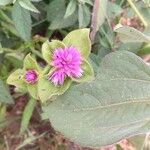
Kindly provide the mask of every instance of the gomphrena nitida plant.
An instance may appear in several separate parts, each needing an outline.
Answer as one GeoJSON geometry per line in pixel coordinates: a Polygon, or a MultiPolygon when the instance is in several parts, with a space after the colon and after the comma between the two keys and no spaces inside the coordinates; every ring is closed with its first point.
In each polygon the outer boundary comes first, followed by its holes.
{"type": "Polygon", "coordinates": [[[25,57],[23,69],[19,69],[12,73],[7,80],[7,83],[16,86],[17,90],[23,92],[28,92],[34,99],[38,99],[45,103],[48,100],[53,96],[61,95],[70,87],[73,82],[79,83],[91,81],[94,77],[93,70],[88,60],[91,49],[91,43],[89,37],[89,29],[81,29],[70,32],[62,41],[57,40],[47,41],[42,45],[42,52],[43,58],[48,64],[43,68],[39,66],[36,60],[29,54],[25,57]]]}
{"type": "MultiPolygon", "coordinates": [[[[41,119],[48,119],[55,130],[62,134],[69,139],[83,146],[98,147],[116,143],[122,139],[141,134],[145,134],[150,131],[150,66],[139,57],[150,53],[149,10],[149,4],[148,0],[139,1],[127,0],[115,1],[101,0],[5,0],[0,0],[0,94],[0,123],[4,118],[1,117],[5,112],[11,113],[6,110],[8,104],[13,102],[10,94],[5,86],[5,82],[16,87],[16,92],[28,93],[27,102],[23,111],[21,122],[20,133],[27,132],[30,119],[37,105],[37,99],[41,106],[41,119]],[[58,39],[62,36],[66,35],[68,31],[79,28],[81,29],[70,32],[62,41],[54,40],[49,41],[45,35],[49,35],[50,39],[54,36],[58,39]],[[129,15],[125,16],[125,9],[132,13],[129,15]],[[14,68],[14,72],[10,75],[10,71],[14,68]],[[137,29],[127,26],[129,25],[136,27],[137,29]],[[36,56],[41,59],[36,60],[36,56]],[[86,28],[90,27],[91,31],[86,28]],[[139,29],[145,32],[138,31],[139,29]],[[35,1],[37,3],[34,7],[35,1]]],[[[24,145],[27,141],[35,140],[35,137],[31,136],[20,145],[24,145]]],[[[9,142],[5,136],[4,141],[9,149],[9,142]]],[[[137,142],[133,142],[138,144],[138,149],[144,145],[137,142]]],[[[16,95],[14,92],[13,97],[17,100],[16,95]]],[[[39,137],[43,136],[48,131],[44,132],[39,137]]],[[[138,141],[135,136],[134,141],[138,141]]],[[[145,137],[142,137],[143,142],[145,137]]]]}

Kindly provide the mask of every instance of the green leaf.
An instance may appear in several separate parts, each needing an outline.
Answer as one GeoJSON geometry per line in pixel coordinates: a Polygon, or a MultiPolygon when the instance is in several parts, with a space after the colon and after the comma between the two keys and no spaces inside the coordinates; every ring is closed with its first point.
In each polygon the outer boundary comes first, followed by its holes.
{"type": "Polygon", "coordinates": [[[0,0],[0,5],[4,6],[8,4],[12,3],[12,0],[0,0]]]}
{"type": "Polygon", "coordinates": [[[60,0],[62,1],[58,0],[53,0],[48,6],[46,9],[47,11],[47,20],[51,22],[55,20],[56,18],[60,18],[58,17],[63,15],[62,14],[65,12],[65,0],[60,0]]]}
{"type": "Polygon", "coordinates": [[[147,5],[148,5],[149,8],[150,6],[150,0],[143,0],[143,2],[147,5]]]}
{"type": "Polygon", "coordinates": [[[32,115],[34,109],[37,101],[35,99],[31,98],[30,100],[29,98],[29,101],[25,107],[25,109],[24,109],[22,118],[20,131],[21,133],[25,132],[28,128],[28,125],[32,115]]]}
{"type": "Polygon", "coordinates": [[[89,55],[91,51],[90,52],[91,48],[91,42],[89,36],[89,34],[90,30],[86,28],[85,29],[81,29],[75,30],[71,32],[65,37],[63,41],[65,44],[65,45],[69,47],[69,46],[73,46],[78,49],[78,50],[83,58],[88,58],[89,55]]]}
{"type": "Polygon", "coordinates": [[[8,90],[4,84],[3,81],[0,80],[0,102],[3,103],[13,103],[13,100],[8,91],[8,90]]]}
{"type": "Polygon", "coordinates": [[[111,1],[108,1],[108,11],[109,9],[108,13],[107,11],[109,18],[114,18],[118,15],[120,15],[123,11],[123,9],[121,8],[122,7],[117,4],[111,1]]]}
{"type": "Polygon", "coordinates": [[[24,78],[24,71],[21,69],[19,69],[17,70],[10,74],[10,75],[7,79],[7,84],[13,85],[17,87],[20,92],[26,92],[27,90],[26,83],[25,85],[24,78]]]}
{"type": "Polygon", "coordinates": [[[120,24],[119,24],[115,27],[114,31],[117,32],[119,37],[121,41],[125,43],[128,42],[150,42],[150,37],[141,32],[134,28],[127,26],[123,26],[120,24]]]}
{"type": "Polygon", "coordinates": [[[38,92],[38,87],[37,83],[33,84],[28,84],[27,86],[29,94],[35,99],[39,99],[38,92]]]}
{"type": "Polygon", "coordinates": [[[2,26],[11,33],[18,37],[19,36],[17,31],[15,27],[13,25],[6,22],[1,22],[1,26],[2,26]]]}
{"type": "Polygon", "coordinates": [[[69,17],[65,18],[64,17],[66,11],[65,0],[54,0],[56,1],[52,1],[47,8],[47,17],[48,21],[52,22],[51,23],[49,28],[50,30],[54,30],[68,27],[74,25],[77,21],[77,11],[76,11],[71,15],[69,17]]]}
{"type": "Polygon", "coordinates": [[[43,0],[41,0],[30,0],[33,2],[39,2],[43,0]]]}
{"type": "Polygon", "coordinates": [[[89,5],[93,6],[93,0],[80,0],[80,2],[84,4],[85,3],[89,4],[89,5]]]}
{"type": "Polygon", "coordinates": [[[50,24],[49,29],[52,30],[61,29],[66,28],[72,26],[74,26],[76,24],[77,20],[77,12],[74,13],[65,19],[64,18],[65,13],[64,15],[64,13],[60,15],[62,16],[55,18],[55,20],[52,20],[54,21],[50,24]]]}
{"type": "Polygon", "coordinates": [[[78,15],[79,24],[79,28],[83,28],[88,26],[90,22],[91,16],[91,14],[88,6],[84,4],[79,4],[78,15]]]}
{"type": "Polygon", "coordinates": [[[52,59],[52,55],[54,50],[58,48],[65,48],[65,46],[63,42],[56,40],[52,40],[51,42],[47,41],[44,43],[43,42],[42,49],[42,53],[43,57],[48,64],[50,64],[50,63],[52,59]]]}
{"type": "Polygon", "coordinates": [[[139,54],[140,49],[142,45],[142,43],[136,43],[138,42],[134,43],[120,43],[120,45],[117,50],[119,50],[123,51],[121,50],[125,51],[129,51],[137,54],[138,53],[139,54]]]}
{"type": "Polygon", "coordinates": [[[83,71],[82,76],[79,78],[72,78],[73,81],[80,82],[88,82],[93,80],[94,78],[94,72],[90,64],[87,60],[83,60],[83,65],[82,63],[81,68],[83,71]]]}
{"type": "Polygon", "coordinates": [[[61,86],[56,86],[50,81],[48,81],[48,76],[46,75],[44,76],[40,78],[39,77],[38,87],[38,91],[40,99],[42,102],[46,102],[46,101],[51,99],[52,100],[53,100],[52,96],[59,95],[63,94],[70,86],[71,85],[71,81],[70,79],[66,79],[63,85],[61,86]]]}
{"type": "Polygon", "coordinates": [[[17,68],[21,68],[23,65],[23,60],[22,62],[23,58],[23,54],[19,53],[15,52],[17,53],[9,53],[5,54],[5,58],[7,58],[7,60],[11,62],[13,65],[14,66],[17,68]]]}
{"type": "Polygon", "coordinates": [[[150,129],[150,118],[149,120],[150,112],[150,70],[149,66],[144,63],[139,57],[130,52],[125,51],[119,52],[120,51],[109,54],[105,57],[100,65],[99,72],[96,78],[93,82],[89,83],[74,85],[65,93],[47,106],[43,107],[44,115],[43,113],[43,118],[49,118],[49,119],[56,130],[60,132],[68,138],[75,142],[84,146],[99,147],[97,146],[109,145],[117,142],[124,138],[127,138],[139,134],[148,132],[150,129]]]}
{"type": "Polygon", "coordinates": [[[4,51],[2,46],[0,42],[0,53],[1,55],[4,51]]]}
{"type": "Polygon", "coordinates": [[[36,7],[29,1],[31,0],[20,0],[18,1],[20,5],[20,6],[26,9],[36,13],[40,13],[36,7]]]}
{"type": "Polygon", "coordinates": [[[149,44],[145,44],[138,52],[139,55],[145,55],[150,54],[150,44],[148,43],[149,44]]]}
{"type": "Polygon", "coordinates": [[[18,2],[15,2],[15,3],[12,9],[12,17],[16,28],[22,39],[24,39],[26,41],[30,40],[31,34],[31,16],[29,11],[21,7],[18,2]]]}
{"type": "Polygon", "coordinates": [[[68,5],[66,11],[64,18],[66,18],[73,14],[75,12],[76,8],[77,5],[76,0],[71,0],[68,5]]]}
{"type": "Polygon", "coordinates": [[[36,61],[29,53],[24,59],[24,69],[26,70],[33,69],[38,71],[42,71],[41,70],[36,61]]]}

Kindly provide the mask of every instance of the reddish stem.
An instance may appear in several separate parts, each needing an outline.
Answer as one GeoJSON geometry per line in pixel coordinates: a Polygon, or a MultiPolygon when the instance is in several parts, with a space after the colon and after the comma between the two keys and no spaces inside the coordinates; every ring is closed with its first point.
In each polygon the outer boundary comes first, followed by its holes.
{"type": "Polygon", "coordinates": [[[97,25],[97,15],[99,10],[100,0],[95,0],[94,3],[92,17],[91,23],[91,27],[92,31],[91,30],[90,37],[93,44],[94,42],[95,36],[98,30],[97,25]]]}

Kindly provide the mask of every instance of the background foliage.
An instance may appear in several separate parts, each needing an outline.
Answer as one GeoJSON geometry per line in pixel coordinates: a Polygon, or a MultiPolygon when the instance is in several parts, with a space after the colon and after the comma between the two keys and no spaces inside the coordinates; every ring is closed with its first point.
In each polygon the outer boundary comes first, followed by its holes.
{"type": "MultiPolygon", "coordinates": [[[[16,88],[10,86],[10,94],[5,81],[11,72],[23,66],[23,60],[26,54],[31,53],[38,61],[41,66],[45,65],[41,52],[41,44],[48,39],[57,39],[61,40],[72,30],[80,28],[91,28],[92,51],[90,58],[95,72],[96,78],[92,83],[79,84],[71,87],[69,91],[52,103],[47,106],[43,106],[43,118],[49,118],[54,128],[78,143],[84,146],[101,146],[115,143],[122,139],[141,133],[145,133],[149,131],[149,83],[150,71],[149,67],[137,56],[141,56],[145,61],[149,60],[150,46],[150,32],[149,28],[150,18],[150,4],[149,0],[141,0],[137,1],[127,0],[121,0],[111,1],[103,0],[99,1],[87,0],[0,0],[0,92],[0,124],[2,131],[1,143],[2,147],[12,147],[12,149],[22,149],[20,148],[31,146],[41,148],[41,144],[46,149],[39,141],[38,145],[35,141],[44,137],[48,137],[48,139],[53,139],[47,136],[53,133],[51,129],[45,130],[41,132],[36,131],[36,134],[33,134],[36,124],[40,123],[40,129],[42,128],[41,122],[49,122],[43,120],[39,117],[42,112],[39,102],[35,101],[26,94],[19,93],[16,88]],[[2,132],[5,128],[9,132],[8,125],[14,122],[22,126],[17,134],[21,131],[21,135],[17,141],[17,145],[11,143],[11,139],[6,140],[10,134],[2,132]],[[117,26],[114,33],[114,26],[119,23],[136,28],[138,30],[128,27],[123,27],[117,26]],[[36,123],[33,118],[38,118],[43,121],[36,123]],[[20,114],[16,114],[18,110],[20,110],[20,114]],[[21,99],[25,99],[22,103],[21,99]],[[15,116],[12,112],[16,112],[15,116]],[[115,53],[108,54],[115,51],[115,53]]],[[[148,146],[148,137],[143,135],[128,140],[137,150],[148,146]]],[[[56,141],[55,149],[62,149],[68,147],[56,141]]],[[[44,141],[48,146],[52,146],[52,140],[50,143],[45,140],[44,141]]],[[[118,149],[122,147],[117,145],[118,149]]]]}

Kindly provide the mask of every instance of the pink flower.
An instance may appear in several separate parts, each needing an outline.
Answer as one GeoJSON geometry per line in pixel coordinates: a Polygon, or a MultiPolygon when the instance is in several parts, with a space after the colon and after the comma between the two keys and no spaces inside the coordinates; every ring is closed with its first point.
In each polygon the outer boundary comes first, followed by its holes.
{"type": "Polygon", "coordinates": [[[36,83],[37,79],[37,75],[38,76],[36,72],[37,71],[31,70],[27,70],[25,74],[25,79],[29,84],[33,84],[36,83]]]}
{"type": "Polygon", "coordinates": [[[53,53],[51,65],[54,67],[54,71],[53,72],[49,74],[49,80],[51,80],[56,86],[59,85],[63,85],[64,81],[67,77],[72,78],[77,78],[81,77],[83,72],[81,68],[81,63],[82,63],[80,54],[78,50],[76,48],[72,47],[67,47],[69,48],[61,48],[55,49],[53,53]]]}

